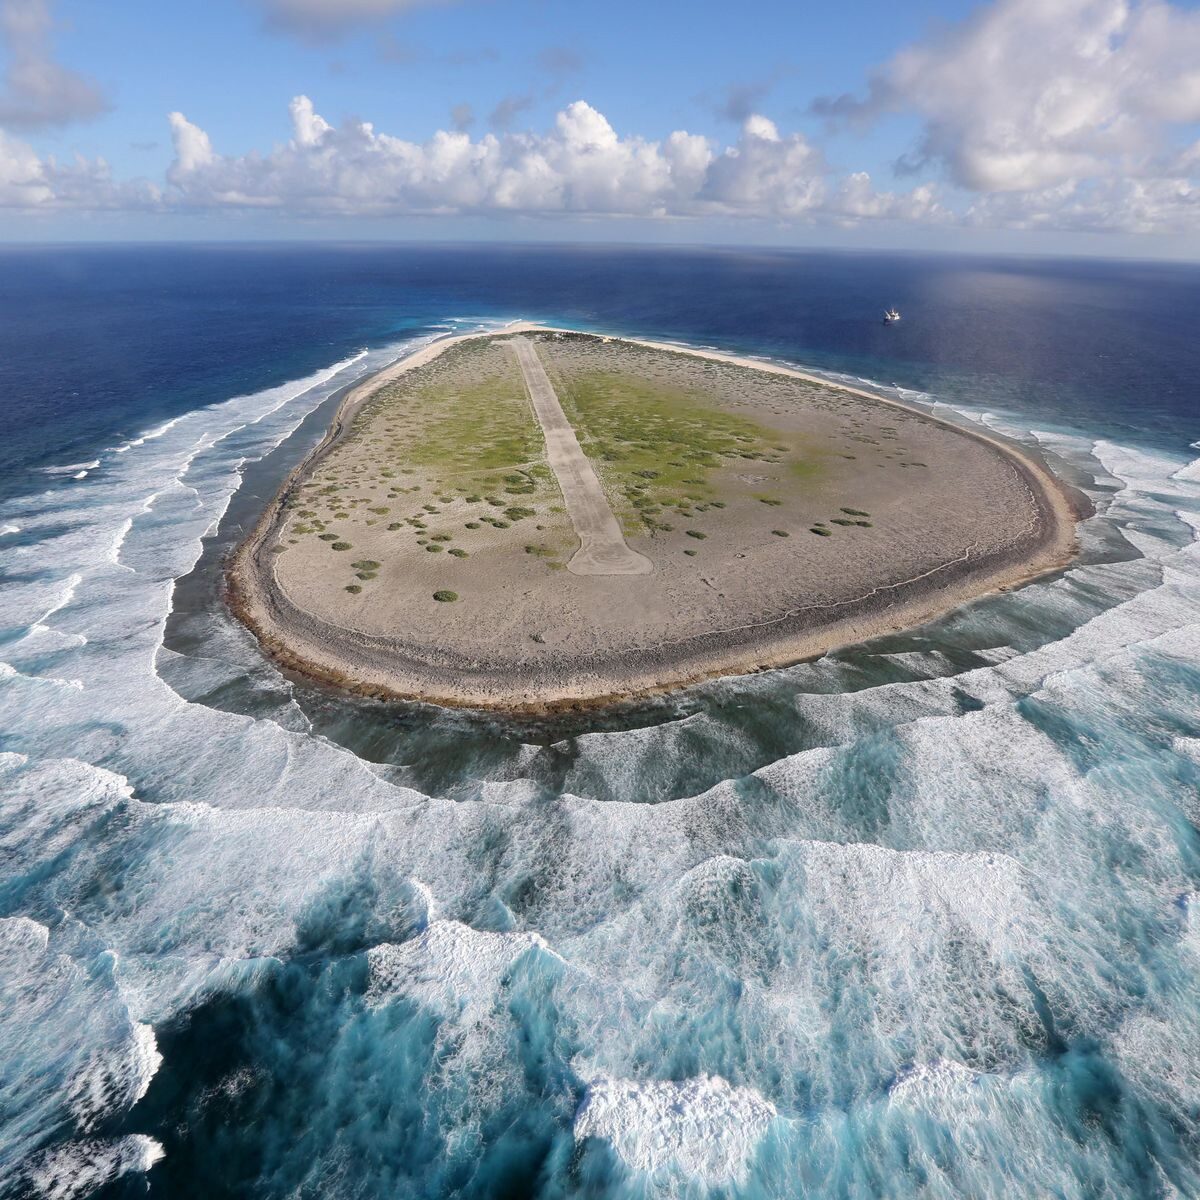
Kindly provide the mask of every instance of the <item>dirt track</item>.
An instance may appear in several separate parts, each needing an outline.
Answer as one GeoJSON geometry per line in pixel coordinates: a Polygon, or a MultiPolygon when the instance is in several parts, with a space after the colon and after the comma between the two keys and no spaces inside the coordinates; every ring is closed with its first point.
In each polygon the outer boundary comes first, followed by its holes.
{"type": "Polygon", "coordinates": [[[650,560],[629,548],[593,468],[583,451],[532,344],[527,338],[518,336],[511,343],[525,378],[532,406],[545,438],[547,461],[558,481],[569,517],[581,544],[566,566],[575,575],[642,575],[651,573],[654,568],[650,560]]]}

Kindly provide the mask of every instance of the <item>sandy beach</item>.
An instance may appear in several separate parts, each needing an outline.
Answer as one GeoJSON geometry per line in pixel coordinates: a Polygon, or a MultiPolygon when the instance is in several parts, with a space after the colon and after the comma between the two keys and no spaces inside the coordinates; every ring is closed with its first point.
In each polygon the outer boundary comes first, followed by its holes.
{"type": "Polygon", "coordinates": [[[495,334],[441,339],[347,390],[322,441],[297,465],[227,566],[229,604],[279,664],[304,676],[363,694],[524,713],[604,704],[722,676],[780,667],[944,614],[974,598],[1061,569],[1073,556],[1080,501],[1039,461],[1015,446],[871,393],[737,356],[638,339],[599,338],[522,323],[495,334]],[[641,575],[579,575],[565,568],[583,540],[546,455],[513,336],[522,334],[572,425],[610,502],[603,520],[620,523],[630,553],[650,565],[641,575]],[[634,408],[655,418],[650,430],[624,431],[619,420],[634,408]],[[445,412],[461,417],[448,434],[445,412]]]}

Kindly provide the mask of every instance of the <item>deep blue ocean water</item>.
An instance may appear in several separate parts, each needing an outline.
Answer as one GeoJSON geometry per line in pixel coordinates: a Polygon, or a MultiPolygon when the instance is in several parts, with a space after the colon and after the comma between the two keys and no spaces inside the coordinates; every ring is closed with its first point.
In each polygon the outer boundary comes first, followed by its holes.
{"type": "Polygon", "coordinates": [[[1168,1197],[1200,1195],[1200,340],[1200,266],[766,251],[513,247],[238,247],[0,248],[0,1195],[72,1197],[1168,1197]],[[979,422],[1035,448],[1093,499],[1078,563],[1061,576],[968,606],[944,620],[810,663],[590,717],[516,723],[425,707],[349,701],[283,678],[221,607],[219,564],[289,467],[319,436],[339,388],[433,337],[518,318],[678,340],[793,362],[979,422]]]}

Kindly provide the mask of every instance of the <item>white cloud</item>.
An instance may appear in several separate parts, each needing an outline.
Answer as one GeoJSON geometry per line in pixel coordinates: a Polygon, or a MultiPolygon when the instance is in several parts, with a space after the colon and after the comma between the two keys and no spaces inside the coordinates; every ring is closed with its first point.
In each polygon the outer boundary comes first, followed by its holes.
{"type": "Polygon", "coordinates": [[[175,158],[168,172],[168,181],[186,180],[190,174],[213,163],[215,158],[210,139],[206,132],[190,122],[179,112],[171,112],[168,116],[175,158]]]}
{"type": "Polygon", "coordinates": [[[109,107],[106,97],[94,81],[57,63],[53,58],[51,43],[52,22],[49,0],[0,0],[0,31],[8,58],[3,90],[0,94],[0,127],[19,130],[36,130],[98,115],[109,107]]]}
{"type": "Polygon", "coordinates": [[[866,119],[887,111],[915,112],[925,120],[921,144],[907,165],[941,164],[954,182],[977,192],[1034,192],[1083,179],[1159,173],[1158,155],[1169,140],[1169,126],[1200,122],[1200,14],[1157,0],[998,0],[947,32],[901,51],[876,74],[867,100],[840,99],[817,102],[817,112],[866,119]]]}
{"type": "Polygon", "coordinates": [[[973,226],[1150,234],[1161,233],[1194,233],[1200,229],[1200,181],[1180,177],[1155,179],[1111,179],[1071,182],[1032,192],[1005,192],[982,197],[969,207],[965,221],[973,226]]]}
{"type": "Polygon", "coordinates": [[[46,178],[43,164],[30,146],[0,131],[0,207],[31,208],[47,202],[54,196],[46,178]]]}
{"type": "Polygon", "coordinates": [[[109,166],[103,159],[88,159],[78,156],[68,163],[61,163],[53,157],[40,158],[28,144],[0,130],[0,207],[35,212],[51,212],[69,209],[94,211],[146,209],[158,207],[162,204],[162,190],[144,181],[121,182],[114,179],[109,166]]]}
{"type": "Polygon", "coordinates": [[[765,116],[749,116],[736,143],[721,149],[704,137],[677,130],[661,141],[620,136],[601,113],[582,100],[566,106],[546,133],[490,133],[474,140],[463,130],[439,131],[424,143],[409,142],[377,131],[370,123],[352,122],[336,128],[319,116],[306,96],[291,104],[292,138],[269,152],[227,157],[215,153],[205,132],[178,113],[170,116],[177,158],[169,171],[173,203],[189,207],[268,208],[303,214],[377,215],[455,213],[668,217],[729,216],[791,220],[856,220],[892,216],[903,209],[929,218],[938,212],[928,188],[914,199],[875,195],[865,174],[838,188],[819,152],[800,134],[782,135],[765,116]]]}

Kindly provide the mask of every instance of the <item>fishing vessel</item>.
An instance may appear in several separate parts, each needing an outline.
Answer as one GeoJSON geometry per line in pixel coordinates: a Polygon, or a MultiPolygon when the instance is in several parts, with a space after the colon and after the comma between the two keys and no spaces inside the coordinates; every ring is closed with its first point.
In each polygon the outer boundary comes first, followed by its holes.
{"type": "Polygon", "coordinates": [[[897,322],[901,320],[901,315],[898,310],[893,307],[885,311],[883,321],[888,324],[897,322]]]}

